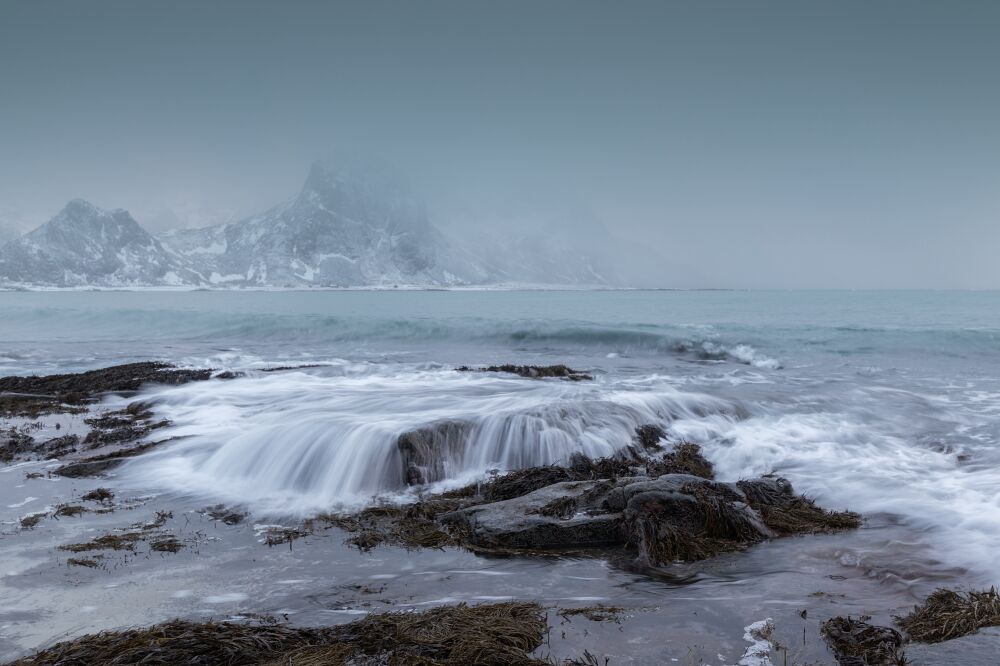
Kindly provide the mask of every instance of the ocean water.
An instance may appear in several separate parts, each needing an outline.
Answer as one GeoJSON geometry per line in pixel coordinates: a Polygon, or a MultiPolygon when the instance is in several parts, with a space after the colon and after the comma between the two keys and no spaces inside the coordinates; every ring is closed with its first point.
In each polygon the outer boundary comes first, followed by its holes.
{"type": "Polygon", "coordinates": [[[182,438],[121,468],[120,483],[203,501],[244,501],[259,515],[285,516],[408,496],[395,441],[400,433],[419,427],[440,427],[443,471],[435,486],[451,487],[499,470],[563,461],[577,453],[601,457],[628,445],[635,425],[663,423],[671,440],[699,442],[724,481],[776,472],[828,508],[851,508],[878,524],[895,526],[891,538],[840,553],[845,562],[890,579],[950,576],[972,585],[997,582],[1000,535],[1000,292],[672,291],[311,291],[301,292],[0,292],[0,374],[60,373],[149,358],[247,372],[243,378],[152,389],[145,398],[174,423],[166,434],[182,438]],[[594,381],[529,380],[504,375],[455,372],[454,367],[505,362],[567,365],[594,374],[594,381]],[[315,366],[276,373],[261,372],[264,368],[300,364],[315,366]]]}

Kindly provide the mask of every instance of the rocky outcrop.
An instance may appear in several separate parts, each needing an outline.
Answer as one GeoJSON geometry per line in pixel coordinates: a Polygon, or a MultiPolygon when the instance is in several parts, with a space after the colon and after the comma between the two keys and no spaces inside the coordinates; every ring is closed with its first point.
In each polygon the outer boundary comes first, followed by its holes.
{"type": "Polygon", "coordinates": [[[687,474],[669,474],[654,478],[638,477],[552,484],[523,496],[462,509],[444,516],[441,521],[456,530],[470,546],[483,549],[536,551],[618,546],[633,547],[644,564],[659,565],[678,560],[696,560],[757,543],[774,535],[735,484],[720,483],[687,474]]]}
{"type": "Polygon", "coordinates": [[[397,438],[397,448],[401,456],[403,475],[408,485],[419,485],[436,482],[448,477],[448,462],[459,458],[463,453],[468,440],[470,425],[456,421],[447,421],[404,433],[397,438]]]}

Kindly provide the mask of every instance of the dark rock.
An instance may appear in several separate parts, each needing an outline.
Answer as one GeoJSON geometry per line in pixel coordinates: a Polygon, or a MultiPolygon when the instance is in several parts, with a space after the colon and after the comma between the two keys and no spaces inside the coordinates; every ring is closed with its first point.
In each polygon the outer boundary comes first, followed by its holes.
{"type": "Polygon", "coordinates": [[[447,421],[404,433],[397,438],[397,448],[401,455],[403,476],[408,485],[423,485],[447,478],[447,461],[456,459],[462,455],[468,442],[469,424],[456,421],[447,421]]]}
{"type": "Polygon", "coordinates": [[[148,384],[178,384],[210,378],[212,371],[207,369],[180,369],[163,362],[142,362],[116,366],[80,373],[43,376],[11,376],[0,378],[0,413],[23,416],[70,410],[95,401],[101,394],[133,392],[148,384]]]}
{"type": "MultiPolygon", "coordinates": [[[[720,483],[689,474],[673,473],[656,477],[624,476],[555,482],[520,495],[497,501],[466,499],[467,505],[438,518],[462,544],[475,549],[527,552],[553,550],[562,551],[600,547],[628,547],[637,554],[640,565],[661,566],[678,560],[692,561],[743,548],[783,534],[817,531],[817,524],[829,529],[854,526],[831,518],[831,514],[809,503],[808,521],[801,517],[803,499],[793,494],[790,484],[782,479],[765,479],[750,487],[759,492],[752,507],[740,484],[720,483]],[[757,508],[763,509],[782,530],[772,529],[757,508]]],[[[568,470],[562,468],[543,468],[514,479],[544,480],[568,470]]]]}
{"type": "Polygon", "coordinates": [[[620,545],[624,543],[621,513],[607,513],[591,515],[582,512],[589,506],[596,509],[594,498],[587,501],[589,492],[601,487],[600,481],[572,481],[550,485],[521,497],[475,506],[444,515],[441,521],[461,535],[465,545],[484,549],[532,551],[578,549],[620,545]],[[576,514],[568,517],[545,516],[541,511],[553,502],[570,499],[580,508],[576,514]]]}
{"type": "Polygon", "coordinates": [[[497,372],[510,373],[527,378],[559,378],[573,381],[592,380],[592,375],[572,369],[562,364],[547,366],[521,365],[505,364],[478,368],[474,368],[467,366],[461,366],[455,370],[462,372],[476,371],[481,372],[497,372]]]}

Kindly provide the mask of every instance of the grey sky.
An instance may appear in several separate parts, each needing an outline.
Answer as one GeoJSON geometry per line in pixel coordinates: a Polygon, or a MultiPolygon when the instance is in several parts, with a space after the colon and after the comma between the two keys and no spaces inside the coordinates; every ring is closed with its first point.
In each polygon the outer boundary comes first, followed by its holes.
{"type": "Polygon", "coordinates": [[[665,266],[663,286],[804,287],[1000,287],[1000,12],[1000,2],[740,2],[288,2],[0,1],[0,215],[36,224],[76,196],[106,207],[126,207],[148,228],[212,223],[260,211],[297,191],[312,160],[342,150],[373,154],[400,167],[440,224],[504,224],[504,220],[591,210],[623,237],[659,247],[668,260],[696,267],[698,278],[686,282],[665,266]]]}

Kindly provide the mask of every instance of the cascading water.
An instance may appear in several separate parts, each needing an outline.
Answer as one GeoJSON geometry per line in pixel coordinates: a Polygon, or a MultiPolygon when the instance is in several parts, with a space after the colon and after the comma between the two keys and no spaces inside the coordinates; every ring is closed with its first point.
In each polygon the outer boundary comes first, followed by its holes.
{"type": "Polygon", "coordinates": [[[175,423],[163,435],[181,438],[162,450],[132,462],[125,472],[146,485],[246,502],[262,510],[294,513],[362,504],[380,496],[405,493],[414,482],[436,482],[443,488],[468,482],[491,471],[568,462],[575,453],[594,458],[610,456],[631,444],[636,426],[735,411],[732,403],[705,395],[680,392],[661,382],[655,389],[621,383],[532,380],[493,374],[457,373],[452,370],[344,365],[196,384],[162,390],[149,397],[158,413],[175,423]]]}

